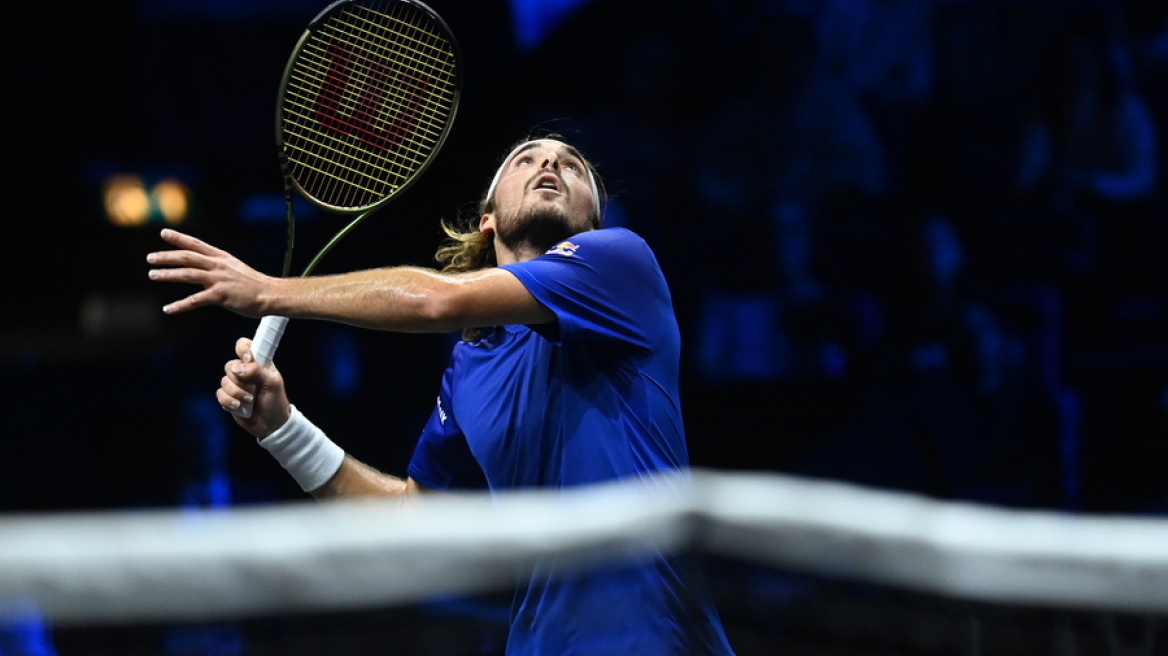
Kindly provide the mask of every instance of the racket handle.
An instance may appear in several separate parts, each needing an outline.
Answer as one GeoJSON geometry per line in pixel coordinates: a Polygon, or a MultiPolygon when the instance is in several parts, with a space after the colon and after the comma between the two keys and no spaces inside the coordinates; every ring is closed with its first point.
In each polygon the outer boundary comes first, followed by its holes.
{"type": "MultiPolygon", "coordinates": [[[[289,319],[283,316],[264,316],[261,321],[253,338],[251,351],[254,361],[262,367],[270,366],[289,319]]],[[[232,413],[244,418],[250,418],[253,410],[253,404],[247,402],[237,409],[231,410],[232,413]]]]}

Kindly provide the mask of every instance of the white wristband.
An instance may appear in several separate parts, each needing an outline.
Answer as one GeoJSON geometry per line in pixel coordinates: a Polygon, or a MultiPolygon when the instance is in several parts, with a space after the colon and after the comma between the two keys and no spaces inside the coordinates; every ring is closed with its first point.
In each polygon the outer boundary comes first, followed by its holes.
{"type": "Polygon", "coordinates": [[[295,406],[291,406],[291,415],[283,426],[259,441],[260,445],[271,453],[299,484],[304,491],[309,492],[322,486],[332,478],[342,465],[345,455],[344,451],[327,437],[323,431],[307,419],[295,406]]]}

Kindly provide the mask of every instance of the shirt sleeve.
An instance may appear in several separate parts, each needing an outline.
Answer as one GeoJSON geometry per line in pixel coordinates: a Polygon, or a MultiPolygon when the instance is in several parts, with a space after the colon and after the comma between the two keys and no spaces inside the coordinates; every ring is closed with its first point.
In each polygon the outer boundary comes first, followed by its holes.
{"type": "Polygon", "coordinates": [[[654,340],[651,332],[671,305],[665,282],[655,258],[643,239],[626,229],[604,229],[579,234],[555,246],[542,256],[523,262],[502,266],[518,278],[538,301],[553,311],[557,318],[558,333],[539,326],[531,327],[553,341],[582,340],[613,345],[623,345],[639,351],[649,351],[654,340]]]}
{"type": "Polygon", "coordinates": [[[443,378],[436,404],[417,444],[407,470],[410,477],[424,487],[439,490],[468,489],[483,489],[487,487],[486,479],[478,462],[471,452],[465,436],[455,420],[450,401],[451,379],[454,369],[448,368],[443,378]]]}

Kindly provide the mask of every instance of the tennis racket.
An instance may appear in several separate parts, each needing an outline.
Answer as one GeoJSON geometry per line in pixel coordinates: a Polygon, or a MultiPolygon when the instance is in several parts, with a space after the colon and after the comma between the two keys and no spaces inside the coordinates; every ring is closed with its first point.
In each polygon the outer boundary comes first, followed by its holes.
{"type": "MultiPolygon", "coordinates": [[[[410,186],[428,168],[450,132],[461,94],[460,56],[450,28],[431,8],[416,0],[338,0],[317,15],[300,38],[286,66],[278,95],[277,140],[288,214],[288,236],[282,276],[290,276],[294,237],[293,193],[297,193],[324,210],[354,217],[318,252],[300,275],[309,276],[323,257],[360,222],[410,186]]],[[[253,340],[252,355],[262,367],[270,364],[286,327],[287,317],[264,316],[253,340]]],[[[251,417],[250,403],[235,411],[240,416],[251,417]]]]}

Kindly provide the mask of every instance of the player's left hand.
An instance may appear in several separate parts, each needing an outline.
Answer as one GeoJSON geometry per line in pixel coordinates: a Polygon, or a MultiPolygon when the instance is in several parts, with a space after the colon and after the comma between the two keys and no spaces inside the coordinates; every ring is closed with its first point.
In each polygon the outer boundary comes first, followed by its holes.
{"type": "Polygon", "coordinates": [[[160,233],[163,240],[179,248],[179,250],[153,252],[147,255],[147,262],[160,268],[151,268],[148,273],[149,279],[157,281],[187,283],[201,285],[204,289],[165,306],[162,310],[168,314],[175,314],[210,305],[220,306],[242,315],[257,318],[266,314],[261,304],[264,293],[277,279],[260,273],[229,253],[194,237],[171,229],[165,229],[160,233]]]}

